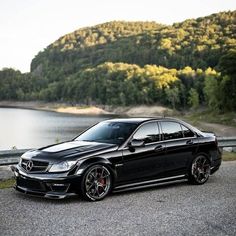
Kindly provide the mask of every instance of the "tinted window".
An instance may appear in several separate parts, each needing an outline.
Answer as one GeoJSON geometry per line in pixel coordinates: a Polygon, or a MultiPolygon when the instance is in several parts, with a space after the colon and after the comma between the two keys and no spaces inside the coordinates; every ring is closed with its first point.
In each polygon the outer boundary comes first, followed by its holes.
{"type": "Polygon", "coordinates": [[[183,134],[182,132],[181,125],[179,123],[173,122],[161,122],[162,129],[164,137],[164,140],[174,139],[183,138],[183,134]]]}
{"type": "Polygon", "coordinates": [[[114,122],[102,122],[92,127],[83,133],[74,140],[77,140],[93,142],[99,142],[106,143],[121,144],[129,137],[136,128],[137,124],[132,123],[114,122]]]}
{"type": "Polygon", "coordinates": [[[189,129],[186,127],[182,125],[181,125],[184,137],[194,137],[195,136],[193,132],[189,129]]]}
{"type": "Polygon", "coordinates": [[[156,122],[151,122],[146,124],[145,124],[140,127],[135,134],[134,133],[133,139],[142,140],[144,140],[145,143],[149,143],[153,142],[160,141],[160,136],[158,126],[156,122]]]}

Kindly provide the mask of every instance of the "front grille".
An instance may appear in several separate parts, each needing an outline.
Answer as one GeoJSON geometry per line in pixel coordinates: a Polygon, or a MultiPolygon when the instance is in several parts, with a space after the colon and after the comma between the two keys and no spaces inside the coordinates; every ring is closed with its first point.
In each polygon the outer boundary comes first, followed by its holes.
{"type": "Polygon", "coordinates": [[[47,168],[49,163],[47,162],[32,160],[22,159],[21,161],[21,165],[23,169],[24,169],[28,172],[42,172],[46,171],[47,168]],[[30,161],[30,166],[29,164],[30,161]]]}
{"type": "Polygon", "coordinates": [[[29,189],[33,190],[44,191],[46,190],[44,185],[37,181],[28,179],[18,178],[17,179],[17,186],[18,186],[29,189]]]}

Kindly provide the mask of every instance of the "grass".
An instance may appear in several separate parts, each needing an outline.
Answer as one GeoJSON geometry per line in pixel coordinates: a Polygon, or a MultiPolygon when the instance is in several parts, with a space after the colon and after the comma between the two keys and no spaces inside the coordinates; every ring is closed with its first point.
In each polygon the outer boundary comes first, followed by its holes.
{"type": "Polygon", "coordinates": [[[222,157],[223,161],[236,161],[236,152],[229,152],[223,151],[223,153],[222,157]]]}
{"type": "Polygon", "coordinates": [[[15,182],[15,179],[12,178],[10,179],[0,181],[0,189],[10,188],[14,186],[15,182]]]}
{"type": "Polygon", "coordinates": [[[232,126],[236,127],[236,113],[234,112],[223,113],[221,114],[213,112],[207,111],[202,111],[200,112],[193,112],[189,114],[185,115],[185,118],[193,124],[195,125],[202,121],[203,122],[211,123],[215,123],[232,126]]]}

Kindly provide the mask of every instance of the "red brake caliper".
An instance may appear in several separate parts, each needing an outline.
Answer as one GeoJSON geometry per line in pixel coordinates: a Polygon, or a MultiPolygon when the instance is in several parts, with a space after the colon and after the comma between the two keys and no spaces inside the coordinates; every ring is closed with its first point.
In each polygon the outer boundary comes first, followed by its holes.
{"type": "Polygon", "coordinates": [[[104,178],[100,178],[99,180],[100,184],[104,186],[105,184],[105,179],[104,178]]]}

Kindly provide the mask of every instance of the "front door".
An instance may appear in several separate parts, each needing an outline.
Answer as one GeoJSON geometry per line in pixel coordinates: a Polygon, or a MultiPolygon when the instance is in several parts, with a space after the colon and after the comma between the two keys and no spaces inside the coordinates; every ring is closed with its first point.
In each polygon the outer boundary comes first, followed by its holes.
{"type": "Polygon", "coordinates": [[[158,123],[156,121],[152,121],[147,123],[142,124],[133,136],[131,140],[138,140],[143,141],[143,145],[139,146],[132,147],[128,146],[124,148],[123,153],[123,162],[121,182],[129,180],[129,182],[136,182],[147,179],[155,178],[161,174],[164,170],[164,160],[165,148],[164,143],[160,142],[161,138],[161,135],[159,131],[158,123]]]}

